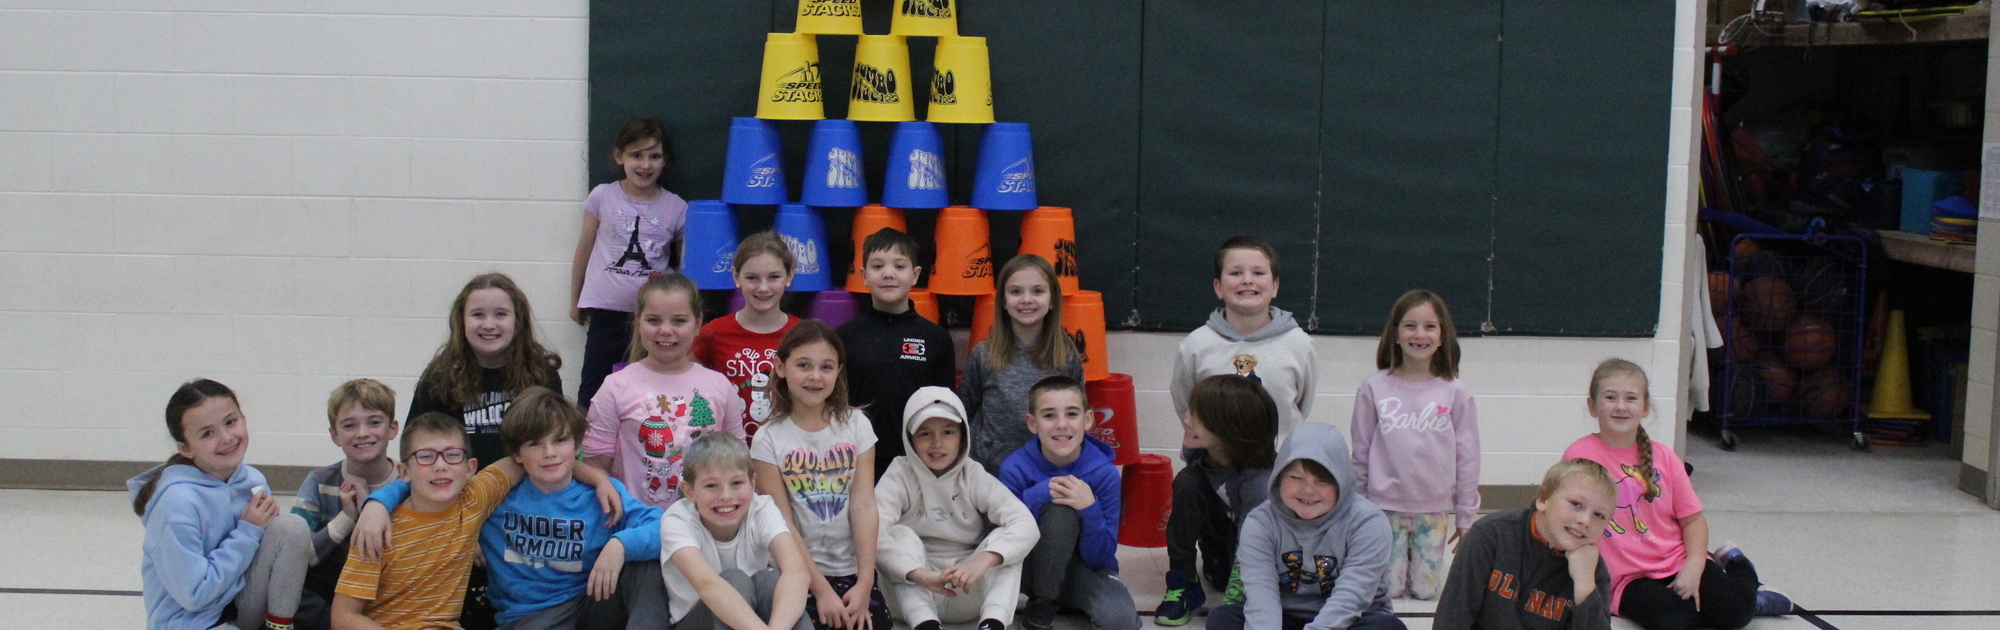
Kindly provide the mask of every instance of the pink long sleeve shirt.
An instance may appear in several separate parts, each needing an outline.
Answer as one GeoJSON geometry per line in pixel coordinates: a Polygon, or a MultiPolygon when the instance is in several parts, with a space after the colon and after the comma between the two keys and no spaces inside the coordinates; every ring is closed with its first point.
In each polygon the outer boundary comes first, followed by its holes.
{"type": "Polygon", "coordinates": [[[1459,528],[1470,527],[1480,505],[1478,486],[1481,453],[1474,397],[1461,380],[1437,378],[1414,382],[1401,379],[1384,370],[1367,377],[1357,393],[1351,426],[1354,462],[1360,493],[1385,510],[1416,513],[1456,513],[1459,528]]]}

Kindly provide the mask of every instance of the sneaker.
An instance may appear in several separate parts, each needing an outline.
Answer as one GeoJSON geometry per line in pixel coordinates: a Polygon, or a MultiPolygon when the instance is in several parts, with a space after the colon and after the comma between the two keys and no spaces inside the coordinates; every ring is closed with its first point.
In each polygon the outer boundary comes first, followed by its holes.
{"type": "Polygon", "coordinates": [[[1193,581],[1181,571],[1175,570],[1166,574],[1166,591],[1160,604],[1156,607],[1154,623],[1161,626],[1180,626],[1189,622],[1197,611],[1205,602],[1205,593],[1199,583],[1193,581]]]}
{"type": "Polygon", "coordinates": [[[1726,573],[1736,574],[1745,573],[1744,569],[1754,570],[1754,567],[1743,552],[1731,541],[1726,541],[1710,553],[1710,558],[1723,568],[1726,573]]]}
{"type": "MultiPolygon", "coordinates": [[[[933,619],[924,621],[919,623],[914,626],[914,630],[944,630],[940,621],[933,619]]],[[[987,630],[983,621],[979,630],[987,630]]],[[[989,619],[988,621],[995,621],[989,619]]]]}
{"type": "Polygon", "coordinates": [[[1754,616],[1780,616],[1792,614],[1795,610],[1795,605],[1784,595],[1775,591],[1761,590],[1756,593],[1754,616]]]}
{"type": "Polygon", "coordinates": [[[998,619],[986,618],[980,621],[976,630],[1006,630],[1005,624],[998,619]]]}
{"type": "Polygon", "coordinates": [[[1026,630],[1052,630],[1058,610],[1058,605],[1054,600],[1038,598],[1031,598],[1021,618],[1022,627],[1026,630]]]}

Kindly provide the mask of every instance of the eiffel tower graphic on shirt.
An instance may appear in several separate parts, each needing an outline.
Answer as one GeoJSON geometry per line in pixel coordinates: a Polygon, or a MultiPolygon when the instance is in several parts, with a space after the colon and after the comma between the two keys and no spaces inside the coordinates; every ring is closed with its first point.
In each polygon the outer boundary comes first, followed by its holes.
{"type": "Polygon", "coordinates": [[[621,257],[612,267],[621,268],[630,260],[638,263],[641,271],[648,271],[652,270],[644,254],[639,237],[640,217],[635,217],[630,239],[626,250],[621,257]]]}

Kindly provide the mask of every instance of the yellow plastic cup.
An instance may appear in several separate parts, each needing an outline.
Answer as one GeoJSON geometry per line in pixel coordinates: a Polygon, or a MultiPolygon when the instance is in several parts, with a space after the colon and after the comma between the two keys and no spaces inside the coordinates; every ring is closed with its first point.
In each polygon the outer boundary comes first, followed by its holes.
{"type": "Polygon", "coordinates": [[[798,5],[797,24],[795,29],[796,33],[855,35],[863,35],[861,0],[801,0],[798,5]]]}
{"type": "Polygon", "coordinates": [[[759,88],[759,97],[756,118],[787,120],[819,120],[825,118],[822,88],[822,79],[816,42],[814,35],[795,33],[770,33],[767,38],[759,88]]]}
{"type": "Polygon", "coordinates": [[[939,41],[936,51],[926,120],[935,123],[967,123],[982,124],[995,122],[990,72],[989,51],[984,37],[942,37],[939,41]]]}
{"type": "Polygon", "coordinates": [[[956,0],[891,0],[896,9],[892,19],[891,35],[944,37],[958,35],[957,22],[956,0]]]}
{"type": "Polygon", "coordinates": [[[910,84],[909,55],[905,37],[890,35],[886,36],[862,35],[857,45],[849,98],[848,119],[858,121],[895,122],[915,121],[914,106],[910,84]]]}

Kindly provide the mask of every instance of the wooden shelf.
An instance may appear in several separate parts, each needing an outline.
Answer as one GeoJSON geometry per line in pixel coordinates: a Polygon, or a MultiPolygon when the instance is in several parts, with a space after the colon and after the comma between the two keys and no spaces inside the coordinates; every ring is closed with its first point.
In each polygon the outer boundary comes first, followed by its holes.
{"type": "MultiPolygon", "coordinates": [[[[1855,46],[1932,44],[1986,40],[1989,36],[1990,13],[1981,13],[1974,15],[1959,15],[1905,23],[1885,22],[1868,22],[1762,25],[1762,32],[1751,26],[1740,27],[1746,34],[1740,44],[1756,46],[1855,46]]],[[[1707,35],[1710,45],[1716,45],[1723,25],[1711,25],[1707,35]]]]}
{"type": "Polygon", "coordinates": [[[1948,243],[1931,239],[1926,235],[1919,235],[1899,231],[1883,230],[1878,232],[1881,237],[1885,256],[1890,259],[1920,265],[1968,273],[1972,273],[1975,268],[1975,246],[1970,244],[1948,243]]]}

